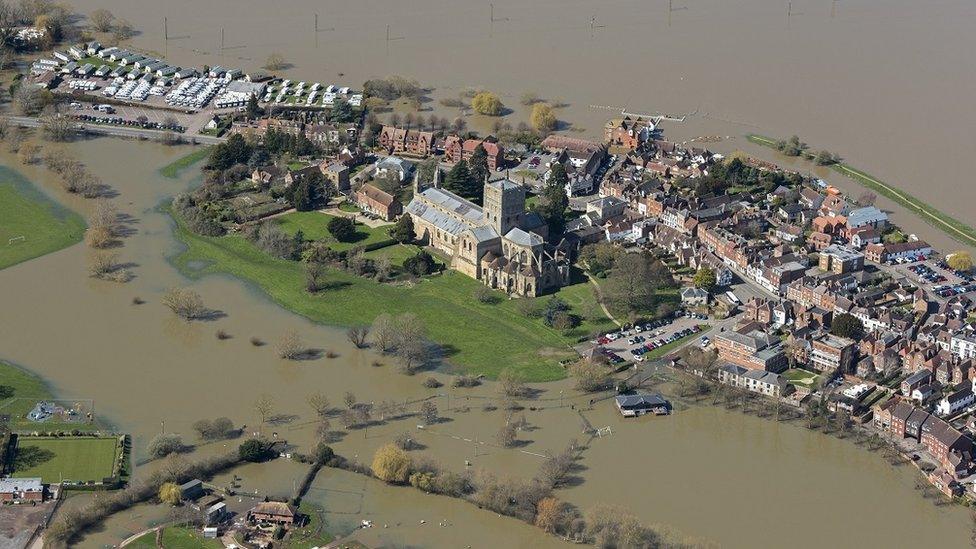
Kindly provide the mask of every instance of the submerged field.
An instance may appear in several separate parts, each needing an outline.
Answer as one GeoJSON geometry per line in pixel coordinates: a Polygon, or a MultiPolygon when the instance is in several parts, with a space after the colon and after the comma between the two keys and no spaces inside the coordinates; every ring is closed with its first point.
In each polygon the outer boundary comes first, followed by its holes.
{"type": "Polygon", "coordinates": [[[503,369],[513,367],[531,381],[558,380],[566,375],[558,361],[576,356],[571,348],[581,337],[612,326],[611,321],[600,312],[590,286],[584,282],[561,289],[556,294],[572,307],[572,312],[582,317],[582,323],[568,332],[560,332],[545,325],[541,319],[528,317],[519,310],[519,300],[502,299],[492,304],[481,303],[474,294],[482,284],[459,273],[450,271],[406,285],[382,284],[336,270],[330,270],[327,279],[328,289],[315,295],[305,292],[303,266],[296,262],[271,258],[241,236],[201,237],[177,226],[177,236],[188,248],[174,260],[187,274],[227,273],[257,285],[282,306],[318,322],[342,326],[369,324],[381,313],[415,313],[426,323],[431,339],[444,349],[446,361],[457,370],[494,377],[503,369]]]}
{"type": "Polygon", "coordinates": [[[81,241],[85,230],[85,222],[79,215],[57,204],[38,190],[19,173],[5,166],[0,166],[0,269],[8,267],[61,249],[81,241]]]}

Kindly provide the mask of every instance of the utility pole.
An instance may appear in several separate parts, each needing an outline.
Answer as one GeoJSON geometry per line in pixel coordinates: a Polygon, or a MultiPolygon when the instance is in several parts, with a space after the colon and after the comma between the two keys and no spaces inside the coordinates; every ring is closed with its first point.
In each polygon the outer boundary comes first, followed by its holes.
{"type": "Polygon", "coordinates": [[[220,51],[224,51],[224,28],[220,28],[220,51]]]}
{"type": "Polygon", "coordinates": [[[830,17],[833,18],[835,17],[837,0],[832,0],[831,6],[830,17]]]}
{"type": "Polygon", "coordinates": [[[168,18],[164,16],[164,36],[165,40],[169,41],[168,32],[168,18]]]}

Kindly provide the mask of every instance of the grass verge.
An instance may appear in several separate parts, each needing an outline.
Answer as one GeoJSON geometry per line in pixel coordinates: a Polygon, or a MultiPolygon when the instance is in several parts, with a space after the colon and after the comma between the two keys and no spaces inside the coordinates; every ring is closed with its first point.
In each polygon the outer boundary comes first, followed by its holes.
{"type": "Polygon", "coordinates": [[[86,225],[81,216],[61,206],[46,196],[19,173],[7,167],[0,166],[0,269],[8,267],[70,246],[82,240],[86,225]]]}
{"type": "Polygon", "coordinates": [[[210,151],[210,146],[197,148],[188,154],[179,158],[167,165],[159,169],[159,173],[164,177],[174,179],[178,177],[181,171],[188,168],[201,161],[209,155],[210,151]]]}
{"type": "Polygon", "coordinates": [[[483,285],[462,274],[451,271],[407,285],[382,284],[338,270],[330,270],[327,275],[328,289],[315,295],[306,292],[303,268],[300,263],[272,258],[240,236],[204,237],[190,233],[177,219],[176,236],[187,248],[172,260],[187,276],[196,277],[212,273],[229,274],[255,285],[284,307],[320,323],[341,326],[369,324],[381,313],[414,313],[425,322],[430,336],[443,350],[446,361],[453,367],[466,373],[495,377],[503,369],[511,367],[522,373],[527,381],[548,381],[566,377],[558,361],[577,356],[570,346],[583,336],[609,327],[611,323],[597,307],[591,290],[584,282],[564,288],[555,294],[571,305],[573,313],[584,317],[581,325],[565,333],[550,328],[537,318],[530,318],[520,312],[519,300],[500,299],[498,303],[481,303],[473,294],[483,285]]]}
{"type": "MultiPolygon", "coordinates": [[[[928,224],[939,229],[955,240],[968,245],[976,245],[976,229],[935,208],[914,196],[896,187],[890,185],[864,172],[844,163],[837,163],[830,166],[834,171],[851,179],[863,186],[889,199],[917,215],[928,224]]],[[[777,141],[772,138],[756,134],[749,134],[745,136],[749,142],[775,149],[777,141]]]]}

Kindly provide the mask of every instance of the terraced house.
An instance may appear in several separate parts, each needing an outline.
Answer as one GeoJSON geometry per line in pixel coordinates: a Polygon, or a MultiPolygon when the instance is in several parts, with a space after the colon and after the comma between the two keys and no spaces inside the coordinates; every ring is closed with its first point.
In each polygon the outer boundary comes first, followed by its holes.
{"type": "Polygon", "coordinates": [[[484,189],[484,209],[445,189],[433,187],[417,192],[405,211],[412,216],[416,238],[452,256],[451,267],[481,281],[486,285],[516,297],[533,297],[569,283],[569,262],[563,253],[546,243],[547,226],[537,214],[525,211],[525,188],[514,182],[505,179],[486,182],[484,189]]]}

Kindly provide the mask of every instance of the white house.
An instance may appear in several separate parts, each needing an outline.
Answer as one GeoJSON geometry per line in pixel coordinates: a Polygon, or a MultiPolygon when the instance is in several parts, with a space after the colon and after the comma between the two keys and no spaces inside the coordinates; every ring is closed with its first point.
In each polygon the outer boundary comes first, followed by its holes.
{"type": "Polygon", "coordinates": [[[943,417],[947,417],[967,408],[976,402],[976,395],[973,391],[973,386],[969,383],[965,383],[961,388],[941,399],[936,406],[936,413],[943,417]]]}

